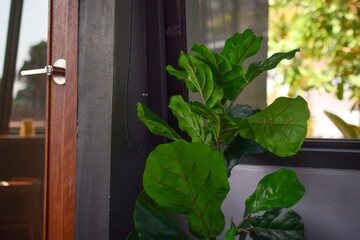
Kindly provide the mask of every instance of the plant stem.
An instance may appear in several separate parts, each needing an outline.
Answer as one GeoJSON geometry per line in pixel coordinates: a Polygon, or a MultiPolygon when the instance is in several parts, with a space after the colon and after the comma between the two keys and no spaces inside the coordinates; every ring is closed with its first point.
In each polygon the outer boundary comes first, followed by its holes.
{"type": "Polygon", "coordinates": [[[241,229],[241,227],[244,223],[246,221],[250,219],[251,215],[250,212],[249,214],[247,214],[236,228],[239,229],[241,229]]]}

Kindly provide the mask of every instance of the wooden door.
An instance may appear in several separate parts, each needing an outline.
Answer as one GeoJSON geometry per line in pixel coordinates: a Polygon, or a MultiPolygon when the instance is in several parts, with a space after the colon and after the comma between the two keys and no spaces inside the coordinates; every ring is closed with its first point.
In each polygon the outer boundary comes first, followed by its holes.
{"type": "Polygon", "coordinates": [[[76,158],[77,112],[77,63],[78,41],[78,0],[49,0],[49,25],[48,48],[48,64],[52,64],[59,59],[66,59],[65,85],[57,85],[53,80],[49,79],[47,87],[47,116],[45,162],[44,197],[44,221],[43,239],[56,240],[63,240],[74,239],[75,194],[76,158]]]}

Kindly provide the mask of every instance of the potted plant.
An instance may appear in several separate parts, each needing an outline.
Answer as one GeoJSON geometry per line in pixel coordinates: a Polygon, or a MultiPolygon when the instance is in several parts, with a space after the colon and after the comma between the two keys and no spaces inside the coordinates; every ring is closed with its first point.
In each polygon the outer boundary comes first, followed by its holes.
{"type": "MultiPolygon", "coordinates": [[[[184,82],[189,90],[200,94],[203,102],[187,102],[179,95],[171,97],[169,107],[178,121],[179,128],[189,136],[189,140],[183,139],[179,133],[149,109],[139,103],[137,107],[138,116],[151,132],[170,139],[169,143],[159,145],[148,156],[143,177],[144,190],[137,200],[134,215],[136,229],[129,235],[128,239],[210,239],[216,239],[225,229],[225,219],[220,207],[230,189],[228,178],[233,167],[237,165],[242,155],[259,153],[266,150],[278,156],[291,156],[298,152],[306,136],[308,119],[310,114],[306,102],[302,97],[292,98],[280,97],[263,110],[253,109],[247,105],[238,105],[235,101],[245,87],[261,73],[276,67],[281,60],[294,58],[298,49],[283,53],[277,53],[265,60],[250,64],[246,71],[242,66],[245,60],[258,52],[263,38],[255,35],[249,28],[242,33],[237,33],[226,40],[223,50],[219,53],[211,52],[204,44],[194,44],[192,48],[193,55],[180,52],[178,63],[180,71],[169,65],[165,68],[169,74],[184,82]],[[189,230],[193,236],[187,236],[172,217],[172,212],[186,216],[189,230]]],[[[289,169],[283,168],[264,177],[259,183],[255,191],[245,202],[246,208],[243,219],[240,223],[236,223],[231,219],[226,231],[226,239],[231,240],[236,238],[243,239],[248,235],[254,239],[305,239],[303,222],[300,216],[290,208],[304,196],[305,188],[298,180],[295,172],[289,169]]]]}

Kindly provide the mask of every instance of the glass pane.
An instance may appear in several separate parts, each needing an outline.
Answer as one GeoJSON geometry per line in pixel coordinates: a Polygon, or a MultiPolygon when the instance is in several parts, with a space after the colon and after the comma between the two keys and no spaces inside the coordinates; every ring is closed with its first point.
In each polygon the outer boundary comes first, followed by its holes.
{"type": "Polygon", "coordinates": [[[46,84],[46,75],[20,76],[20,71],[24,70],[41,68],[46,65],[46,60],[47,18],[47,1],[41,0],[32,0],[30,1],[24,1],[24,6],[22,18],[16,69],[18,73],[17,78],[14,83],[12,109],[11,115],[10,128],[15,129],[19,129],[22,120],[27,119],[32,119],[37,130],[43,132],[45,124],[45,106],[46,84]]]}
{"type": "Polygon", "coordinates": [[[288,51],[294,48],[300,48],[301,52],[292,60],[281,65],[276,70],[269,73],[268,82],[268,97],[269,103],[276,97],[283,95],[291,96],[302,95],[309,103],[311,114],[308,137],[317,138],[360,138],[360,51],[360,6],[357,1],[347,0],[339,0],[330,2],[325,0],[271,0],[269,6],[269,55],[277,51],[288,51]]]}
{"type": "MultiPolygon", "coordinates": [[[[13,95],[10,129],[8,133],[0,134],[0,240],[40,240],[42,231],[42,209],[44,158],[44,141],[45,97],[45,78],[20,78],[18,73],[23,68],[40,68],[46,65],[46,50],[48,11],[48,0],[24,0],[21,11],[21,7],[16,10],[22,14],[16,66],[16,77],[13,89],[13,95]],[[35,130],[35,126],[42,126],[41,132],[35,130]],[[24,120],[30,118],[34,120],[24,120]],[[38,125],[39,120],[42,124],[38,125]]],[[[0,20],[0,38],[1,55],[5,50],[7,34],[6,20],[0,20]]],[[[11,1],[1,0],[0,19],[5,16],[9,18],[10,6],[11,2],[21,2],[17,0],[11,1]],[[7,3],[6,13],[3,1],[7,3]]],[[[0,65],[3,69],[3,59],[1,59],[0,65]]],[[[15,27],[10,23],[10,27],[15,27]]]]}
{"type": "MultiPolygon", "coordinates": [[[[256,34],[264,37],[262,47],[259,54],[250,61],[262,60],[276,52],[286,52],[296,48],[302,49],[292,61],[282,61],[276,69],[268,72],[267,76],[261,75],[246,88],[239,98],[240,103],[250,105],[254,108],[263,108],[279,96],[286,96],[293,97],[300,94],[308,101],[311,114],[308,134],[308,138],[360,138],[360,28],[359,5],[357,1],[347,0],[339,0],[331,2],[324,0],[264,0],[186,0],[187,43],[189,52],[194,42],[205,43],[211,50],[216,51],[222,48],[225,39],[236,32],[241,32],[248,28],[252,29],[256,34]]],[[[191,100],[197,100],[194,95],[190,93],[191,100]]]]}
{"type": "MultiPolygon", "coordinates": [[[[267,37],[268,5],[267,0],[201,0],[197,1],[191,0],[186,0],[186,24],[188,52],[190,52],[193,44],[198,43],[206,44],[211,51],[218,51],[223,48],[226,39],[237,32],[242,32],[249,27],[258,35],[260,34],[264,36],[263,44],[259,52],[256,56],[252,57],[251,61],[259,61],[265,59],[267,54],[267,37]]],[[[266,107],[266,79],[266,75],[262,74],[244,90],[236,102],[243,104],[248,104],[255,108],[262,108],[266,107]]],[[[191,100],[199,100],[198,95],[190,92],[189,96],[191,100]]],[[[247,60],[244,64],[247,66],[247,60]]]]}

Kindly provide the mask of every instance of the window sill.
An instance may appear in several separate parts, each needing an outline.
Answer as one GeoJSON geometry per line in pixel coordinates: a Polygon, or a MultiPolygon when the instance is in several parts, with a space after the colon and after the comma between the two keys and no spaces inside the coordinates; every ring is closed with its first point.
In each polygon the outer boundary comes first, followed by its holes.
{"type": "Polygon", "coordinates": [[[300,150],[296,155],[289,157],[279,157],[267,152],[260,154],[243,156],[240,161],[240,164],[265,165],[285,166],[294,167],[308,167],[319,168],[342,169],[351,169],[360,170],[360,140],[342,139],[307,139],[300,150]]]}

